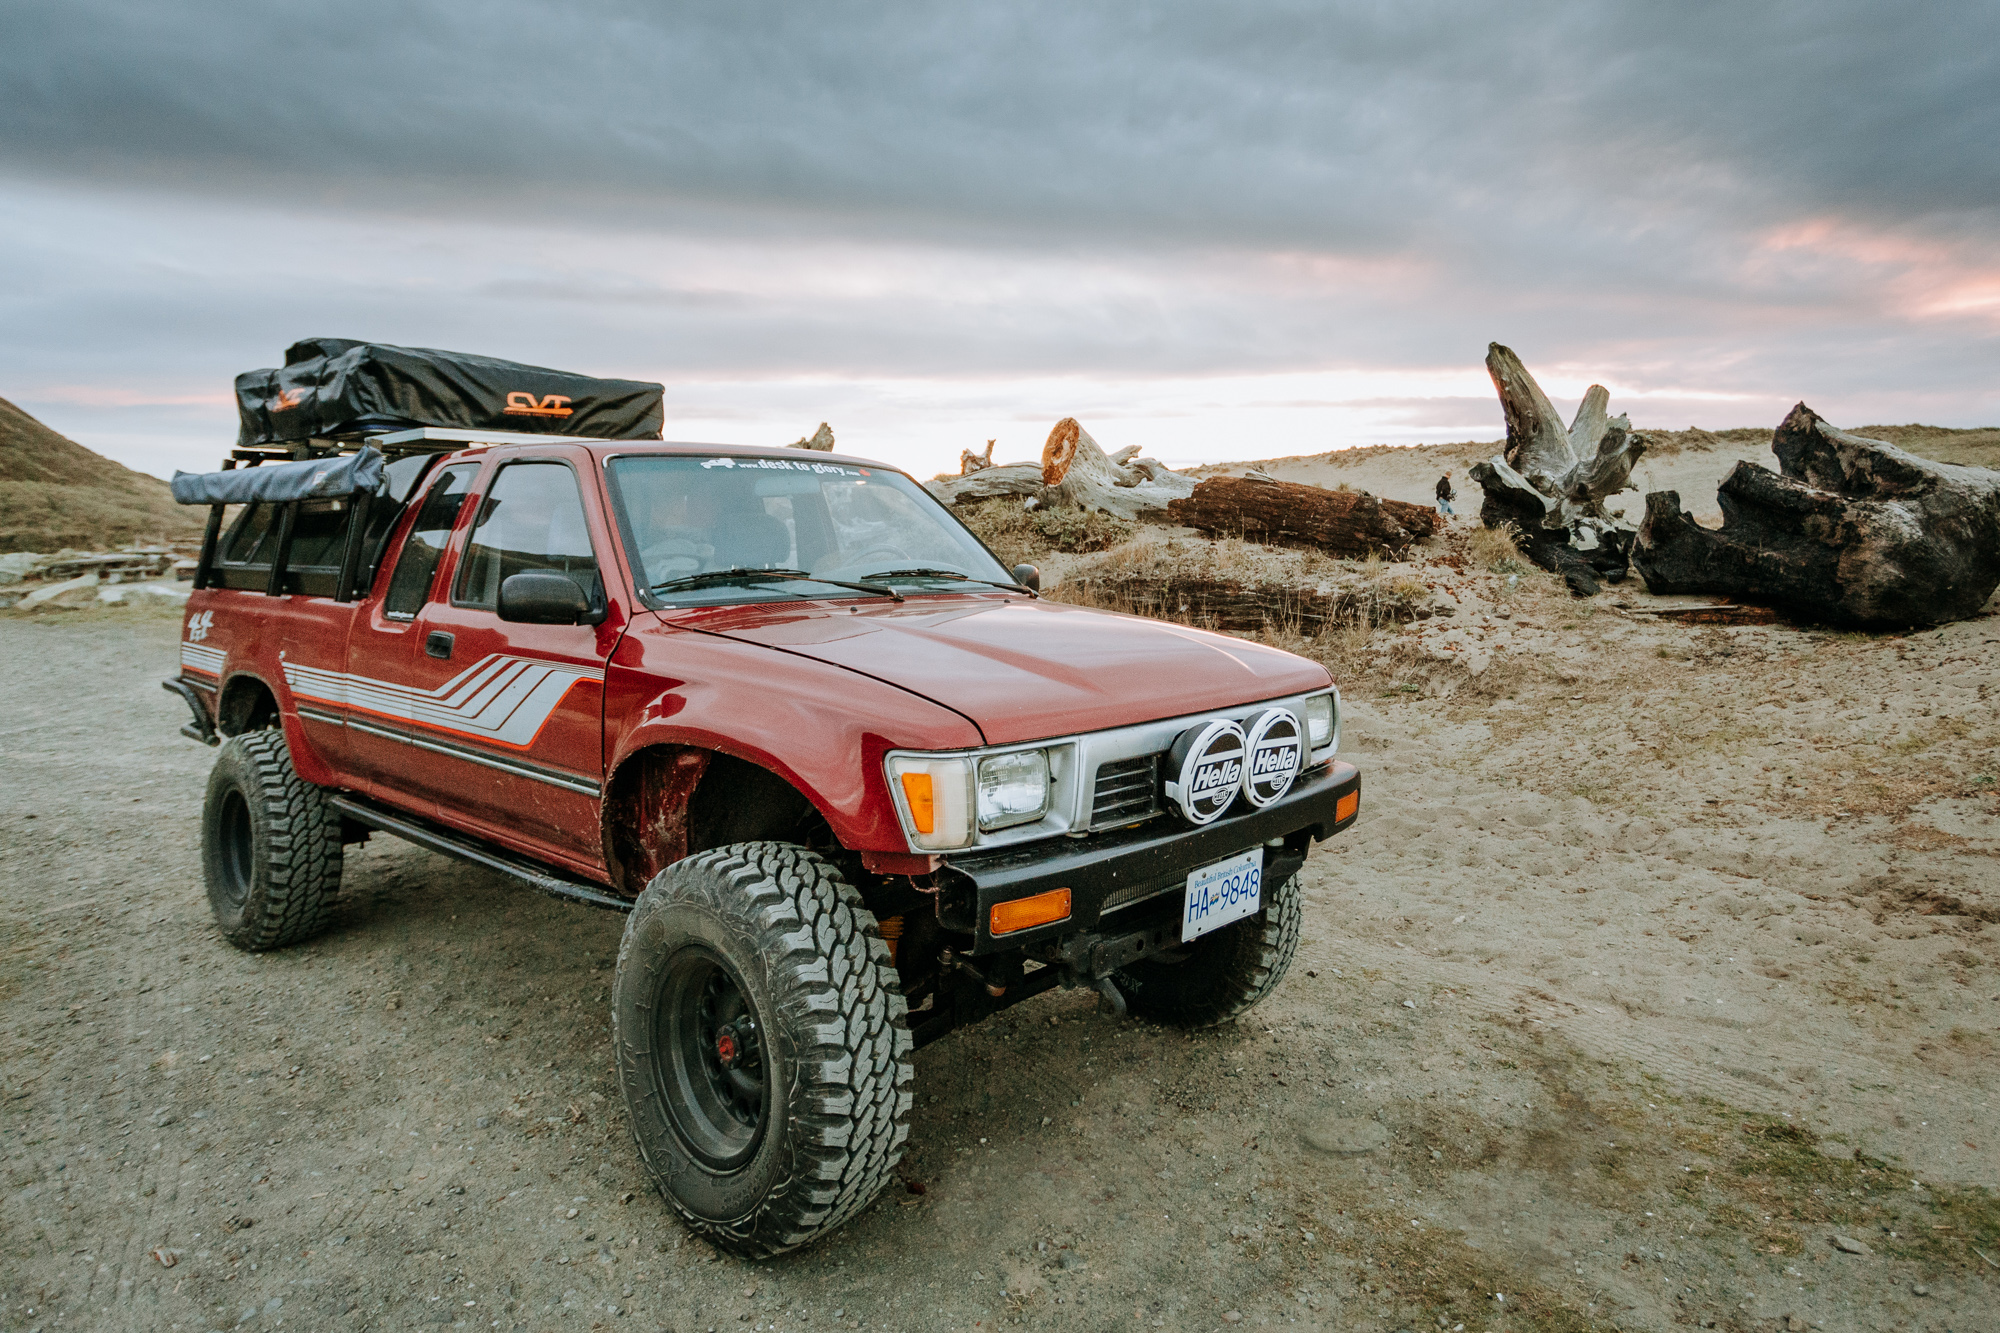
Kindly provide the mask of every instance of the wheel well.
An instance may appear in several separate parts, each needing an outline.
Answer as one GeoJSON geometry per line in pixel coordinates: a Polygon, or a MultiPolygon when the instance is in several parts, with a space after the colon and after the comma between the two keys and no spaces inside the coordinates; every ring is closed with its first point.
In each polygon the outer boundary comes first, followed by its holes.
{"type": "Polygon", "coordinates": [[[636,896],[659,871],[694,852],[745,841],[783,841],[827,851],[838,847],[829,826],[812,802],[782,777],[747,760],[695,747],[655,746],[628,757],[613,774],[602,803],[604,848],[615,888],[636,896]]]}
{"type": "Polygon", "coordinates": [[[238,674],[223,685],[217,711],[217,729],[227,737],[278,726],[280,721],[277,703],[269,687],[255,677],[238,674]]]}

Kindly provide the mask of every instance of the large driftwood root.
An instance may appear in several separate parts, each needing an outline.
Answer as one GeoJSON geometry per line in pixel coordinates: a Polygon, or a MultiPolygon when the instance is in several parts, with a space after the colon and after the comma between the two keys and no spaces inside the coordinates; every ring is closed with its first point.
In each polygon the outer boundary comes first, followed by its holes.
{"type": "Polygon", "coordinates": [[[948,505],[1008,496],[1022,497],[1038,507],[1047,505],[1104,513],[1130,521],[1160,515],[1170,502],[1192,493],[1196,482],[1152,459],[1139,458],[1136,445],[1108,455],[1074,418],[1064,418],[1053,427],[1038,463],[990,465],[991,441],[984,457],[963,451],[960,476],[941,476],[926,485],[948,505]]]}
{"type": "Polygon", "coordinates": [[[1379,498],[1366,492],[1333,490],[1274,480],[1216,477],[1199,482],[1188,496],[1167,505],[1167,519],[1213,536],[1239,537],[1256,542],[1319,549],[1335,555],[1362,555],[1372,551],[1396,553],[1435,533],[1439,515],[1432,507],[1379,498]]]}
{"type": "Polygon", "coordinates": [[[1485,361],[1506,417],[1507,441],[1502,455],[1473,466],[1469,473],[1485,493],[1480,517],[1486,527],[1516,529],[1522,552],[1539,565],[1563,576],[1576,596],[1599,592],[1601,579],[1622,579],[1627,571],[1634,530],[1604,509],[1605,500],[1628,487],[1631,471],[1646,447],[1645,437],[1632,432],[1626,416],[1608,416],[1609,390],[1592,384],[1568,428],[1515,352],[1494,342],[1485,361]]]}
{"type": "Polygon", "coordinates": [[[1632,558],[1651,592],[1720,594],[1782,607],[1794,615],[1857,627],[1884,628],[1937,624],[1975,615],[2000,585],[2000,472],[1931,462],[1889,444],[1839,431],[1800,403],[1779,427],[1772,443],[1783,473],[1740,461],[1717,491],[1725,522],[1719,532],[1703,528],[1682,511],[1677,492],[1651,492],[1632,558]]]}

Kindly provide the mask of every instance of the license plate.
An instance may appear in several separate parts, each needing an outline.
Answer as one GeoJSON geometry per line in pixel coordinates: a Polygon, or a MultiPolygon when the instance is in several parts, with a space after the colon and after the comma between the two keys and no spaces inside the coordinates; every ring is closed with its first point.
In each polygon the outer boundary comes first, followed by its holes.
{"type": "Polygon", "coordinates": [[[1255,848],[1242,854],[1189,873],[1185,895],[1181,938],[1184,943],[1230,923],[1256,914],[1261,907],[1262,848],[1255,848]]]}

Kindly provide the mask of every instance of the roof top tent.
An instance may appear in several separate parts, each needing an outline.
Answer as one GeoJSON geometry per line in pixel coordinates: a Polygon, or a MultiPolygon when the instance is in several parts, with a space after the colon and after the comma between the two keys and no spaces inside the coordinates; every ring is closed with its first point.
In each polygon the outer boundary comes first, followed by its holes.
{"type": "Polygon", "coordinates": [[[175,475],[176,499],[212,507],[196,576],[196,588],[212,586],[225,506],[245,502],[278,505],[273,556],[263,586],[274,596],[293,590],[287,580],[293,535],[301,502],[347,508],[346,537],[337,575],[329,580],[336,599],[352,600],[365,585],[365,533],[371,526],[368,512],[383,484],[382,457],[450,453],[475,440],[503,441],[547,437],[657,441],[663,435],[663,386],[658,383],[595,378],[468,353],[312,337],[288,347],[284,366],[239,374],[234,382],[241,423],[237,443],[219,473],[175,475]],[[226,475],[233,469],[290,462],[296,466],[252,484],[226,475]],[[353,454],[355,466],[313,467],[312,461],[353,454]]]}
{"type": "Polygon", "coordinates": [[[365,437],[436,427],[525,434],[636,440],[662,438],[663,386],[657,383],[596,378],[474,354],[315,337],[291,345],[283,367],[247,372],[234,380],[241,422],[236,455],[299,457],[352,450],[365,437]]]}

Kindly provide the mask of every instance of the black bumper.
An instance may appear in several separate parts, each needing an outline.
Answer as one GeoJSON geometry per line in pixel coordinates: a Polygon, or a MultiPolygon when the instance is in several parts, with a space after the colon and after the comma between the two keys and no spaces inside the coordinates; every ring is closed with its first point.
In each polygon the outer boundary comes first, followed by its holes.
{"type": "Polygon", "coordinates": [[[1284,843],[1266,852],[1267,872],[1295,870],[1311,841],[1324,839],[1352,823],[1358,812],[1359,772],[1353,765],[1338,761],[1302,778],[1284,799],[1260,811],[1239,803],[1238,810],[1207,826],[1194,828],[1167,814],[1133,829],[979,856],[952,857],[940,874],[944,910],[948,926],[975,932],[975,955],[1038,945],[1082,930],[1122,930],[1122,917],[1140,915],[1133,910],[1185,885],[1188,873],[1261,845],[1284,843]],[[993,905],[1061,888],[1072,891],[1072,914],[1064,920],[996,937],[989,932],[993,905]],[[1358,796],[1343,819],[1337,806],[1350,793],[1358,796]]]}

